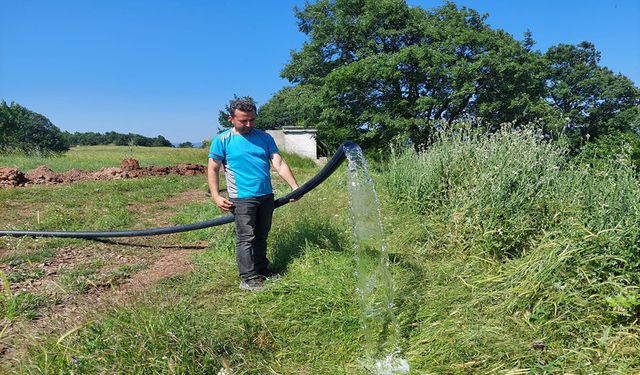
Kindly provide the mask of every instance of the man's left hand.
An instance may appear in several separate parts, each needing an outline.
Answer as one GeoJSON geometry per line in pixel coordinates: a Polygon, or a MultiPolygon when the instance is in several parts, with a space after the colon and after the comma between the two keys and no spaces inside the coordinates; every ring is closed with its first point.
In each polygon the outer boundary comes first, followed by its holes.
{"type": "MultiPolygon", "coordinates": [[[[293,198],[289,199],[289,202],[295,202],[299,200],[302,196],[301,196],[297,198],[293,198]]],[[[296,185],[294,186],[296,187],[292,186],[292,191],[298,190],[297,189],[300,187],[296,185]]]]}

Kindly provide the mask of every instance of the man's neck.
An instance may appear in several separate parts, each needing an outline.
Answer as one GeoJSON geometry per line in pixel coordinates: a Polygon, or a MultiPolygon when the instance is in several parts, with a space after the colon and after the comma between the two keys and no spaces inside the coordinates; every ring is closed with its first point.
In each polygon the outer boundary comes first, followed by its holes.
{"type": "Polygon", "coordinates": [[[240,133],[234,126],[231,130],[234,134],[239,135],[247,135],[251,133],[253,129],[252,128],[250,129],[245,133],[240,133]]]}

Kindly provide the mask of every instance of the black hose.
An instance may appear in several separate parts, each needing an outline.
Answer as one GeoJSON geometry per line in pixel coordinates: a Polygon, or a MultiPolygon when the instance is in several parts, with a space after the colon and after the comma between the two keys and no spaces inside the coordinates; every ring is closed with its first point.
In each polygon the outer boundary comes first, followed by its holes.
{"type": "MultiPolygon", "coordinates": [[[[20,237],[24,236],[37,237],[82,238],[86,239],[124,237],[149,236],[176,233],[201,229],[226,224],[234,221],[233,214],[206,221],[184,225],[137,230],[107,231],[86,231],[82,232],[62,231],[40,231],[18,230],[10,230],[0,231],[0,236],[7,236],[20,237]]],[[[356,144],[350,141],[345,141],[338,149],[334,155],[320,171],[308,181],[297,189],[282,197],[275,200],[275,207],[277,208],[289,203],[291,199],[298,199],[316,187],[335,171],[345,158],[345,149],[353,148],[356,144]]]]}

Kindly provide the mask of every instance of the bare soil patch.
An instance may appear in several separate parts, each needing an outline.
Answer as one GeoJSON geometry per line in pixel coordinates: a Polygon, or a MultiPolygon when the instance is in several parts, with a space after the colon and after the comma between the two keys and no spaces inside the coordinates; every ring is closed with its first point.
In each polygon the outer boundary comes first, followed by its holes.
{"type": "Polygon", "coordinates": [[[30,293],[40,296],[47,303],[38,309],[39,316],[34,320],[19,319],[12,321],[5,319],[0,321],[0,363],[10,364],[19,360],[24,356],[25,344],[38,340],[39,336],[53,332],[61,334],[84,324],[90,313],[102,311],[110,307],[134,301],[148,288],[165,278],[190,272],[194,267],[190,255],[199,250],[206,249],[206,244],[199,244],[164,246],[157,239],[139,238],[134,241],[126,242],[103,241],[79,247],[67,247],[60,249],[52,259],[43,263],[29,265],[1,264],[0,268],[6,275],[28,268],[39,271],[40,278],[27,280],[11,284],[12,293],[30,293]],[[74,272],[87,269],[94,271],[88,274],[83,274],[74,279],[74,272]],[[70,284],[70,280],[84,286],[79,290],[70,284]]]}
{"type": "Polygon", "coordinates": [[[206,168],[204,165],[189,163],[181,163],[171,166],[158,166],[140,167],[138,161],[134,159],[126,159],[121,162],[121,167],[106,167],[94,172],[85,171],[78,169],[72,169],[66,172],[58,173],[45,166],[41,166],[25,173],[15,168],[0,167],[0,188],[5,187],[20,187],[38,184],[52,184],[71,183],[81,181],[90,181],[123,179],[138,178],[152,176],[164,176],[172,174],[183,175],[197,175],[206,173],[206,168]]]}

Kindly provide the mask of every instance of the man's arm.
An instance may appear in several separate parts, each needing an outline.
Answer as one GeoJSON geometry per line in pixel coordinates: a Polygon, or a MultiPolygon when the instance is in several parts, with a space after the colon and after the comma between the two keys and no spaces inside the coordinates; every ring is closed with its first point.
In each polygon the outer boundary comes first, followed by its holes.
{"type": "Polygon", "coordinates": [[[299,186],[291,170],[279,153],[275,153],[271,155],[271,160],[274,168],[279,175],[283,180],[288,183],[292,190],[296,190],[299,186]]]}
{"type": "Polygon", "coordinates": [[[219,208],[225,212],[229,212],[232,206],[232,202],[231,202],[219,194],[219,173],[222,163],[212,158],[209,158],[208,165],[208,183],[211,194],[214,201],[219,208]]]}

